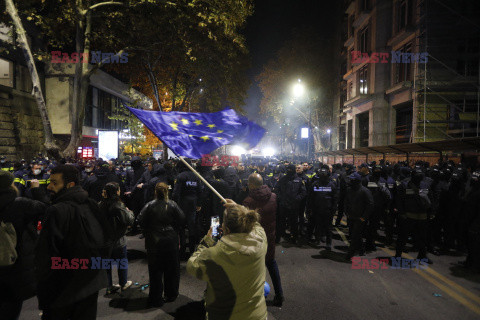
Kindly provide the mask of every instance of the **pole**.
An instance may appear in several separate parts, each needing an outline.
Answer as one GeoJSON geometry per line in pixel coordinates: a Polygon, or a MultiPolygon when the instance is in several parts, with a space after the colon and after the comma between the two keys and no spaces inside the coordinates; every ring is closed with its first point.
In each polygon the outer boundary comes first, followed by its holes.
{"type": "Polygon", "coordinates": [[[310,149],[310,145],[312,132],[311,119],[312,108],[310,104],[309,111],[309,128],[308,143],[308,147],[307,152],[308,160],[309,162],[311,158],[310,149]]]}

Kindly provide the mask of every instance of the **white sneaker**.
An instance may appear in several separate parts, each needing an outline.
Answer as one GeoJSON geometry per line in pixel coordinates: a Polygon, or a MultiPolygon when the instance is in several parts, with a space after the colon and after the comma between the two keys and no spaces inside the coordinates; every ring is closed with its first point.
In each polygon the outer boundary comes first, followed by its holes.
{"type": "Polygon", "coordinates": [[[127,281],[125,285],[121,288],[122,290],[123,291],[129,288],[133,283],[132,281],[127,281]]]}
{"type": "Polygon", "coordinates": [[[119,284],[116,284],[111,287],[107,288],[106,293],[108,295],[114,293],[120,289],[121,288],[119,284]]]}

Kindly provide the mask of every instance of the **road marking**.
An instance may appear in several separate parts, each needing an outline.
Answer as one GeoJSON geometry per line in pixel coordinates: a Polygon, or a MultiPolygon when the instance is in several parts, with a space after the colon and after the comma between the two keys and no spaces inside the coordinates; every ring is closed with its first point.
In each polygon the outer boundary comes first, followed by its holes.
{"type": "Polygon", "coordinates": [[[349,246],[350,245],[349,242],[346,237],[344,233],[337,228],[339,227],[335,227],[335,228],[337,232],[341,237],[344,242],[349,246]]]}
{"type": "MultiPolygon", "coordinates": [[[[476,303],[480,304],[480,297],[451,280],[442,275],[430,267],[426,268],[428,269],[423,270],[415,269],[411,269],[416,273],[426,280],[434,285],[438,288],[443,291],[457,301],[468,308],[475,313],[480,315],[480,307],[476,303]],[[444,284],[436,280],[437,279],[446,283],[444,284]],[[465,296],[473,301],[468,300],[464,296],[465,296]],[[437,278],[436,279],[430,276],[431,275],[437,278]],[[458,293],[464,294],[463,296],[458,293]],[[427,272],[431,274],[429,276],[427,272]],[[456,290],[457,292],[453,291],[456,290]]],[[[349,244],[345,234],[336,227],[335,229],[342,239],[344,243],[349,244]]],[[[380,247],[380,249],[389,255],[393,257],[395,253],[387,248],[380,247]]],[[[408,254],[404,253],[401,255],[409,259],[415,259],[408,254]]],[[[340,222],[345,225],[344,221],[340,222]]]]}
{"type": "Polygon", "coordinates": [[[471,302],[448,287],[439,282],[425,273],[421,271],[416,269],[411,269],[423,278],[431,283],[450,296],[468,308],[475,313],[480,315],[480,307],[477,305],[471,302]]]}
{"type": "MultiPolygon", "coordinates": [[[[460,285],[442,275],[430,267],[427,268],[423,271],[429,273],[433,276],[444,282],[451,287],[464,295],[468,297],[477,303],[480,304],[480,297],[479,297],[472,292],[466,289],[460,285]]],[[[393,256],[393,251],[390,250],[386,248],[381,248],[382,250],[388,254],[393,256]]],[[[404,253],[401,255],[404,256],[409,259],[414,259],[413,257],[408,254],[404,253]]],[[[418,271],[417,269],[413,269],[413,270],[418,271]]]]}

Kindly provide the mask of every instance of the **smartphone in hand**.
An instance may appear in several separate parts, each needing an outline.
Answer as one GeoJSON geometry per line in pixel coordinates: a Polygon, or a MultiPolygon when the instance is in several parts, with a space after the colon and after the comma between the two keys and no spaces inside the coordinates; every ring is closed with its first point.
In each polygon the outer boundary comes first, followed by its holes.
{"type": "Polygon", "coordinates": [[[220,224],[220,217],[218,216],[213,216],[215,217],[211,217],[211,224],[212,232],[212,236],[214,239],[218,239],[220,238],[220,234],[218,228],[219,230],[220,224]]]}

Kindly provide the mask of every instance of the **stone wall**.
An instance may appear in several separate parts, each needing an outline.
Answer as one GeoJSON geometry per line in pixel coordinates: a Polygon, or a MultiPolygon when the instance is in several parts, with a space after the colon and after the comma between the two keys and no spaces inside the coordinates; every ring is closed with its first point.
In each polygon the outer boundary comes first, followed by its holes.
{"type": "Polygon", "coordinates": [[[35,102],[31,95],[11,89],[0,89],[0,155],[5,155],[8,160],[18,160],[22,158],[30,160],[39,152],[44,152],[44,138],[42,122],[35,102]]]}

